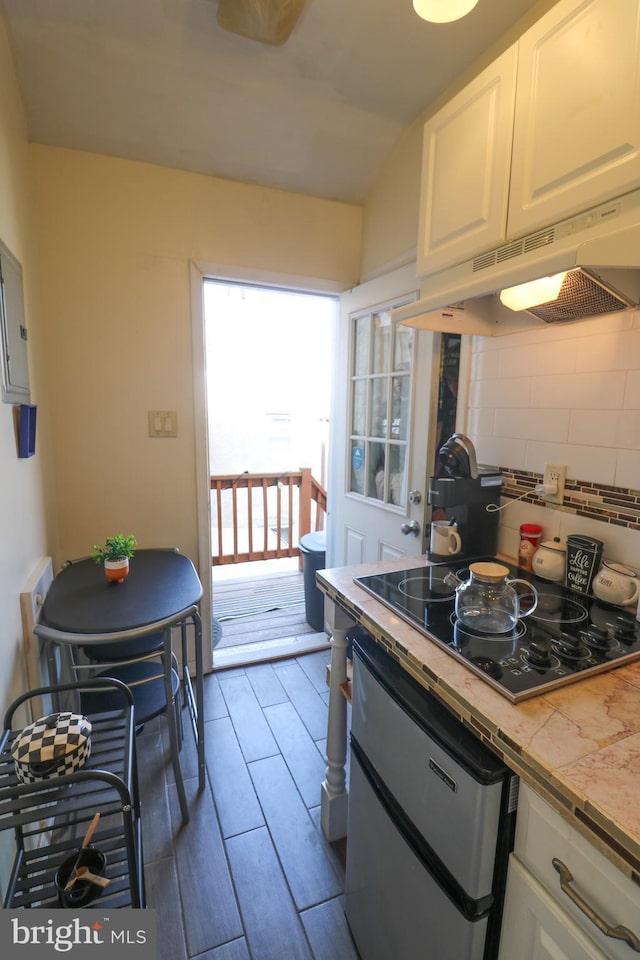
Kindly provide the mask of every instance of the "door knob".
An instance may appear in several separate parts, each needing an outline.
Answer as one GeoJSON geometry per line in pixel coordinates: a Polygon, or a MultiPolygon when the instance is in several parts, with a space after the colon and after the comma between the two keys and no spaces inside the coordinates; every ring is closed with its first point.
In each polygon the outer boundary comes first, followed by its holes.
{"type": "Polygon", "coordinates": [[[422,500],[422,496],[421,491],[416,489],[411,491],[408,495],[409,502],[413,504],[419,504],[422,500]]]}
{"type": "Polygon", "coordinates": [[[403,523],[401,526],[401,531],[405,536],[410,534],[417,537],[420,532],[420,524],[415,520],[403,523]]]}

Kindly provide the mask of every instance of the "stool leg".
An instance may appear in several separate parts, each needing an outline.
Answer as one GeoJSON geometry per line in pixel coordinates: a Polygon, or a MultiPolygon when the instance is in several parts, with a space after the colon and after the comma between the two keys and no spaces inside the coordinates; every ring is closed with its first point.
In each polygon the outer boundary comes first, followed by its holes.
{"type": "Polygon", "coordinates": [[[184,730],[181,711],[182,710],[180,689],[178,692],[172,704],[174,713],[176,720],[177,737],[179,749],[181,752],[184,738],[184,730]]]}
{"type": "Polygon", "coordinates": [[[177,724],[173,688],[171,661],[171,633],[169,628],[165,633],[166,644],[164,661],[165,665],[164,676],[166,701],[167,707],[166,716],[169,727],[169,737],[171,758],[180,806],[183,824],[187,824],[189,820],[189,813],[180,762],[177,724]]]}
{"type": "Polygon", "coordinates": [[[183,824],[189,823],[189,813],[182,773],[180,762],[175,708],[173,704],[171,709],[167,710],[166,715],[169,726],[169,734],[171,758],[174,772],[176,789],[177,789],[183,824]]]}

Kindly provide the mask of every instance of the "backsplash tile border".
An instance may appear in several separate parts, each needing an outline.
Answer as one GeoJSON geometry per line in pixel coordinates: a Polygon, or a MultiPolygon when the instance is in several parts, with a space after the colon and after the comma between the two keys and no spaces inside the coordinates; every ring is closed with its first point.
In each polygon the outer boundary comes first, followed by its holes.
{"type": "Polygon", "coordinates": [[[503,477],[502,495],[508,499],[520,498],[525,502],[529,502],[550,509],[634,530],[640,530],[640,490],[619,487],[587,481],[567,479],[565,483],[565,491],[562,505],[543,501],[534,491],[536,485],[543,482],[542,474],[500,466],[503,477]]]}

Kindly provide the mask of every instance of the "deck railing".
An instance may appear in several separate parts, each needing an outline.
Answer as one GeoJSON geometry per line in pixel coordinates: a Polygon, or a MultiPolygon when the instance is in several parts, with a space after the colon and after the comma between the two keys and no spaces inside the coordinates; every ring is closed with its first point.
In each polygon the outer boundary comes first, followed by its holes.
{"type": "Polygon", "coordinates": [[[327,492],[313,476],[309,468],[303,468],[296,472],[211,476],[212,541],[213,545],[212,566],[217,565],[300,556],[299,539],[307,533],[323,529],[326,515],[327,492]]]}

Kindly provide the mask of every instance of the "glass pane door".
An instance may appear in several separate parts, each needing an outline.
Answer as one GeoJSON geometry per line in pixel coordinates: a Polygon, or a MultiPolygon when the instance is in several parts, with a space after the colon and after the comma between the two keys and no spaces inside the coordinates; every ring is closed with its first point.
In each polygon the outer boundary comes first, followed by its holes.
{"type": "Polygon", "coordinates": [[[414,330],[392,322],[391,306],[351,316],[351,390],[349,439],[350,447],[348,492],[387,506],[404,507],[407,501],[407,475],[414,336],[414,330]]]}

